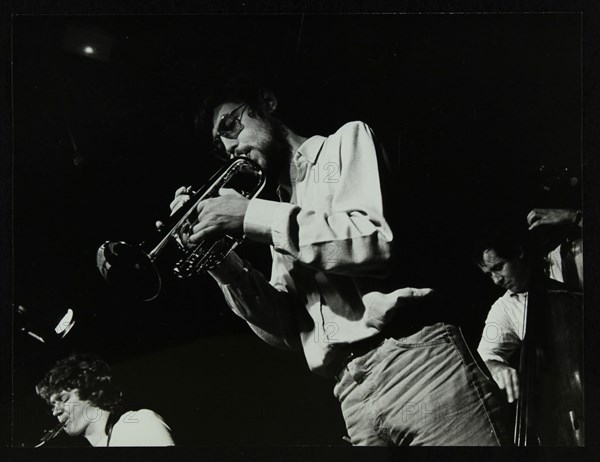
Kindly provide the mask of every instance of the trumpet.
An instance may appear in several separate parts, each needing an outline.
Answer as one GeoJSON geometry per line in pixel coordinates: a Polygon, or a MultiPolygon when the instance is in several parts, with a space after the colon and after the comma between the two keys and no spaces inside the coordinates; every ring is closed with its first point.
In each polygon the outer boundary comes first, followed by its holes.
{"type": "Polygon", "coordinates": [[[181,237],[188,232],[193,223],[193,214],[199,202],[219,195],[220,188],[231,188],[250,200],[259,194],[263,188],[266,180],[264,173],[256,163],[246,157],[236,157],[211,177],[207,183],[197,191],[192,193],[189,200],[171,216],[168,222],[161,227],[158,240],[155,244],[143,242],[136,246],[120,241],[107,241],[98,248],[96,259],[96,264],[101,274],[108,283],[119,287],[146,301],[152,300],[158,296],[162,285],[160,272],[164,270],[171,271],[178,278],[187,278],[215,267],[236,247],[241,243],[244,239],[227,235],[217,238],[205,239],[194,245],[185,245],[181,237]],[[176,248],[175,252],[166,251],[167,248],[176,248]]]}

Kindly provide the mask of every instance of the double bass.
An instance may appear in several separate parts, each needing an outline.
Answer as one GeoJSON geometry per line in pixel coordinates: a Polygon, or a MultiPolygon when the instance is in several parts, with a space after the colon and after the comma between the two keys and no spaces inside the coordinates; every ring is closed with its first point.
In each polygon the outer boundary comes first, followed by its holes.
{"type": "Polygon", "coordinates": [[[533,280],[529,291],[525,314],[526,324],[526,334],[522,345],[520,359],[520,396],[517,403],[515,424],[514,443],[518,446],[584,446],[583,345],[583,327],[582,294],[568,290],[561,284],[541,277],[533,280]]]}
{"type": "MultiPolygon", "coordinates": [[[[543,269],[538,267],[534,274],[529,292],[524,318],[526,322],[526,334],[522,344],[519,367],[520,387],[520,397],[517,403],[515,423],[514,442],[516,446],[584,446],[583,337],[583,312],[582,293],[568,290],[562,285],[543,276],[543,269]]],[[[538,169],[535,206],[557,207],[581,197],[579,174],[576,170],[564,166],[559,168],[541,163],[538,169]]],[[[552,240],[551,236],[546,235],[545,239],[552,240]]]]}

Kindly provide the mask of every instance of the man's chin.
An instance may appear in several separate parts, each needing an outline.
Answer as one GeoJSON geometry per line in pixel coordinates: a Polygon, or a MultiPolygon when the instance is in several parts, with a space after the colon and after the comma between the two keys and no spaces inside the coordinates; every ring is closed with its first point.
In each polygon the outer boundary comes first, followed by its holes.
{"type": "Polygon", "coordinates": [[[82,431],[72,427],[72,423],[67,424],[67,425],[64,430],[67,435],[70,436],[76,436],[80,434],[81,432],[82,431]]]}
{"type": "Polygon", "coordinates": [[[527,291],[526,287],[523,287],[515,285],[512,285],[506,288],[510,291],[510,292],[518,294],[523,293],[527,291]]]}

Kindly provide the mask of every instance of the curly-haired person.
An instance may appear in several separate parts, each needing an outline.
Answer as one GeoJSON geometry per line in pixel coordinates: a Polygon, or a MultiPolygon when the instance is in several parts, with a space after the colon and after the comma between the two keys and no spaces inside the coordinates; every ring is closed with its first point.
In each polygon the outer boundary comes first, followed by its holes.
{"type": "Polygon", "coordinates": [[[52,413],[61,423],[65,423],[64,431],[70,436],[83,435],[93,447],[108,446],[167,446],[174,445],[170,429],[160,416],[149,409],[131,410],[123,412],[121,392],[112,380],[112,376],[109,365],[98,357],[90,354],[74,354],[57,362],[36,387],[36,391],[52,408],[52,413]]]}

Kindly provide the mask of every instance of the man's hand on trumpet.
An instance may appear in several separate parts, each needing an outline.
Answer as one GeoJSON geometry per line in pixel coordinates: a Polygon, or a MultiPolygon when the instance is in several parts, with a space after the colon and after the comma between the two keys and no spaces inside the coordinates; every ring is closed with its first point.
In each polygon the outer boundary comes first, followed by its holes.
{"type": "MultiPolygon", "coordinates": [[[[244,219],[250,200],[246,198],[235,190],[227,188],[221,188],[219,191],[220,196],[204,200],[199,203],[196,208],[197,215],[193,216],[192,225],[187,242],[195,243],[208,237],[216,237],[225,235],[238,236],[243,234],[243,227],[244,219]]],[[[170,203],[171,214],[175,213],[189,198],[189,187],[180,187],[175,194],[175,199],[170,203]]]]}
{"type": "Polygon", "coordinates": [[[182,186],[176,190],[174,199],[170,204],[171,216],[182,206],[190,199],[191,186],[182,186]]]}

